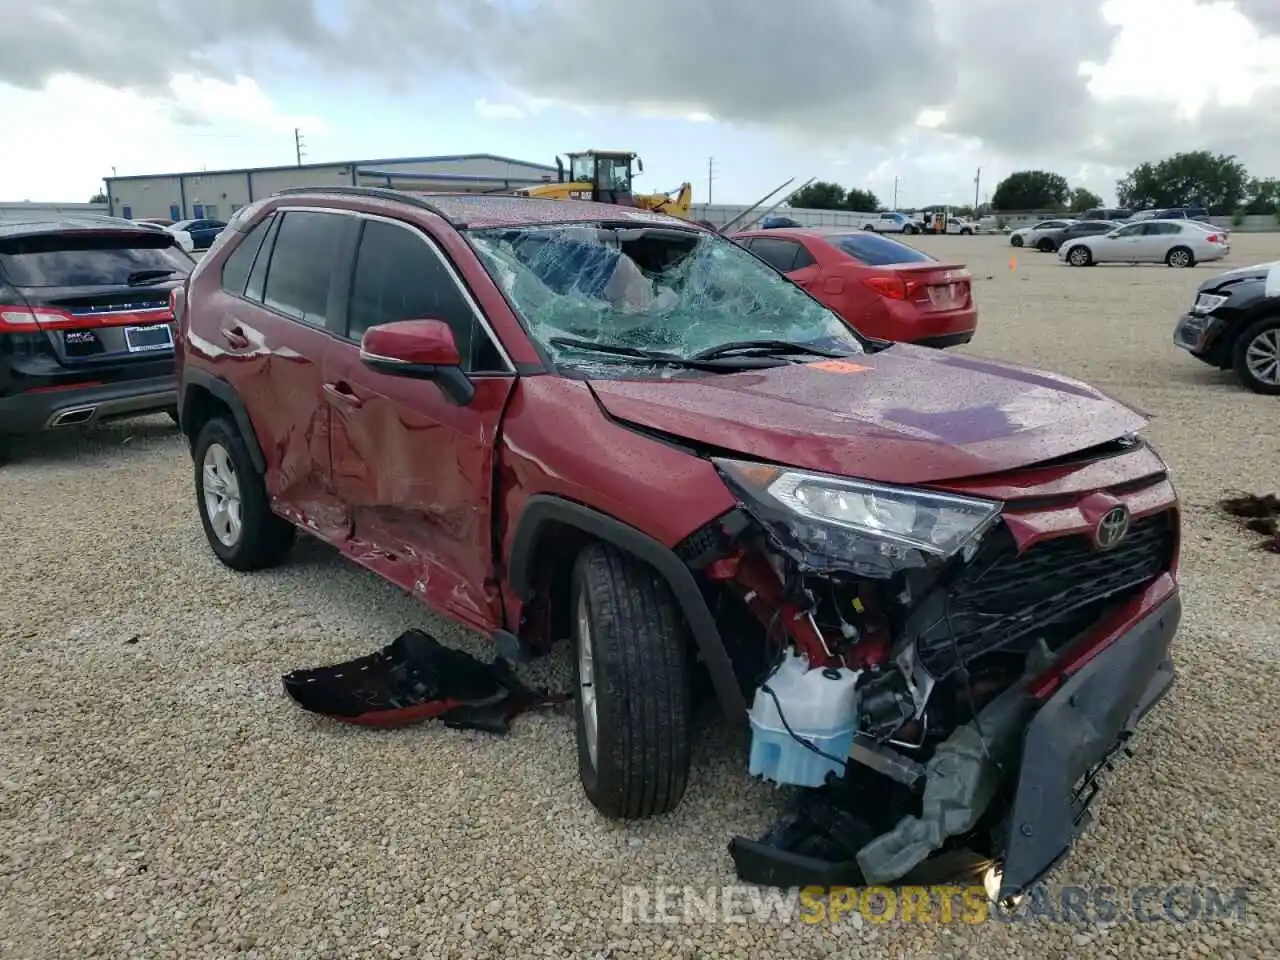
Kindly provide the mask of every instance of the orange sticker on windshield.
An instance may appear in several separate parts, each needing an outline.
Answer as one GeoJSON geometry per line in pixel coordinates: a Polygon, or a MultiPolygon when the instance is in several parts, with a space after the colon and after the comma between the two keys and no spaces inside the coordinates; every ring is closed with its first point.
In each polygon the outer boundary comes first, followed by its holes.
{"type": "Polygon", "coordinates": [[[840,359],[832,359],[814,362],[808,365],[811,368],[834,373],[848,374],[865,372],[871,369],[867,366],[840,359]]]}

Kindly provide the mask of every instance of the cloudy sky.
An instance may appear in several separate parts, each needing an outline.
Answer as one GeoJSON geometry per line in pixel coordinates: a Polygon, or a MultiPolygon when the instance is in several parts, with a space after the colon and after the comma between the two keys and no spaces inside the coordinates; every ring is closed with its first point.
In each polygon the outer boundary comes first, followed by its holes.
{"type": "Polygon", "coordinates": [[[307,162],[485,152],[545,162],[570,149],[636,149],[646,161],[642,189],[666,189],[690,179],[698,202],[708,197],[708,157],[714,158],[713,201],[750,202],[788,177],[830,179],[892,199],[897,176],[899,206],[972,202],[977,168],[984,196],[1012,169],[1050,168],[1112,200],[1115,179],[1137,162],[1195,148],[1237,153],[1256,175],[1280,175],[1280,0],[663,0],[41,0],[0,0],[0,112],[6,144],[0,155],[0,200],[87,200],[104,176],[293,163],[295,127],[302,128],[307,162]]]}

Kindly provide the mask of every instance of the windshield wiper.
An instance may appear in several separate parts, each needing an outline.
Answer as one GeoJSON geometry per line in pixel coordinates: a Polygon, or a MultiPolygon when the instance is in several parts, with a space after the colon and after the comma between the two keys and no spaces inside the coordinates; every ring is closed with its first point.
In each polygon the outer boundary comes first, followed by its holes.
{"type": "Polygon", "coordinates": [[[762,339],[752,340],[732,341],[701,351],[690,358],[692,360],[710,360],[727,357],[733,354],[750,352],[762,356],[776,356],[788,354],[801,354],[834,358],[845,356],[847,353],[816,347],[812,345],[782,340],[762,339]]]}
{"type": "Polygon", "coordinates": [[[179,273],[177,269],[168,269],[154,268],[135,271],[129,274],[126,281],[128,285],[139,285],[163,279],[179,273]]]}
{"type": "Polygon", "coordinates": [[[613,356],[638,362],[657,364],[709,371],[729,372],[778,366],[788,362],[771,356],[709,357],[700,355],[685,357],[674,354],[617,344],[601,343],[569,337],[556,336],[548,339],[552,345],[613,356]]]}
{"type": "Polygon", "coordinates": [[[630,358],[677,365],[686,365],[687,361],[678,355],[632,347],[620,344],[608,344],[568,337],[557,336],[550,338],[548,342],[552,345],[630,358]]]}

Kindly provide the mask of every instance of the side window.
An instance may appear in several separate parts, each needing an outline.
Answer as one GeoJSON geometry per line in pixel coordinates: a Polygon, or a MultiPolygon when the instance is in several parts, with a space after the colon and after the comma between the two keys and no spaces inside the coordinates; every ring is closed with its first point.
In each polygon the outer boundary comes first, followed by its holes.
{"type": "Polygon", "coordinates": [[[308,324],[323,328],[327,320],[330,283],[334,273],[334,258],[344,238],[344,231],[351,223],[344,215],[304,211],[283,213],[268,266],[263,301],[266,306],[308,324]]]}
{"type": "Polygon", "coordinates": [[[1128,226],[1119,231],[1117,237],[1133,237],[1138,235],[1144,231],[1145,224],[1140,223],[1128,226]]]}
{"type": "Polygon", "coordinates": [[[259,252],[254,261],[247,285],[244,292],[246,298],[260,303],[263,299],[267,268],[271,258],[281,218],[279,214],[273,213],[268,219],[268,226],[259,252]]]}
{"type": "Polygon", "coordinates": [[[500,372],[505,366],[497,349],[450,271],[424,235],[413,229],[375,220],[364,222],[350,295],[347,337],[358,341],[369,327],[403,320],[440,319],[452,327],[464,372],[500,372]]]}
{"type": "Polygon", "coordinates": [[[1179,224],[1171,223],[1153,223],[1148,225],[1147,231],[1149,234],[1162,235],[1175,235],[1181,233],[1183,227],[1179,224]]]}
{"type": "Polygon", "coordinates": [[[796,270],[816,265],[816,260],[808,249],[802,244],[797,244],[797,249],[794,263],[791,269],[796,270]]]}
{"type": "Polygon", "coordinates": [[[751,252],[772,266],[780,272],[785,273],[793,271],[799,248],[799,244],[793,241],[770,238],[756,238],[751,247],[751,252]]]}
{"type": "Polygon", "coordinates": [[[273,217],[269,216],[249,230],[224,263],[221,274],[221,285],[223,290],[237,296],[243,296],[254,262],[272,223],[273,217]]]}

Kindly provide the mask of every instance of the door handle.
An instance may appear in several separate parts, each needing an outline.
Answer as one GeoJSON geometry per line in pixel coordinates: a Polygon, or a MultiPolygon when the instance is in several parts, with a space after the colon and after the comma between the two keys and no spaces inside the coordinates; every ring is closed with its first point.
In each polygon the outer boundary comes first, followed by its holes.
{"type": "Polygon", "coordinates": [[[229,328],[223,328],[221,332],[224,339],[229,345],[235,348],[246,348],[250,346],[250,340],[239,325],[229,328]]]}
{"type": "Polygon", "coordinates": [[[323,389],[327,399],[333,402],[352,409],[358,409],[362,404],[362,399],[352,391],[348,384],[341,383],[324,383],[323,389]]]}

